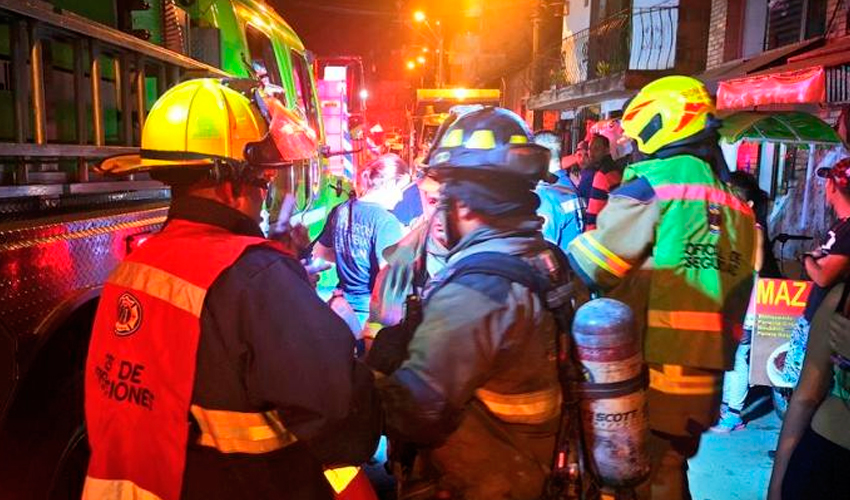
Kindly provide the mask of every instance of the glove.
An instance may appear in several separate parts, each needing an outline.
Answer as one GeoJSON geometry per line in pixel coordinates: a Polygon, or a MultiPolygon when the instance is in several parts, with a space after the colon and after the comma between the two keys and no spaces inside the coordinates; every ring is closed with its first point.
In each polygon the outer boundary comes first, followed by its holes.
{"type": "Polygon", "coordinates": [[[375,370],[386,375],[390,375],[397,370],[408,356],[408,346],[415,330],[410,323],[404,321],[396,325],[383,328],[378,333],[366,358],[366,364],[375,370]]]}

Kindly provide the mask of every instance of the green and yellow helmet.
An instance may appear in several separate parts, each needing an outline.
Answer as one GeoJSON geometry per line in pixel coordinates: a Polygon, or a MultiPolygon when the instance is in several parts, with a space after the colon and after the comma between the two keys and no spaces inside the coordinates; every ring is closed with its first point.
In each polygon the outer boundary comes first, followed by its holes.
{"type": "Polygon", "coordinates": [[[704,84],[695,78],[684,76],[668,76],[656,80],[643,87],[626,108],[621,123],[624,133],[637,142],[638,149],[645,154],[652,154],[669,145],[681,141],[704,131],[710,123],[711,117],[716,114],[715,105],[704,84]]]}
{"type": "Polygon", "coordinates": [[[489,172],[495,175],[518,178],[532,182],[548,179],[549,149],[534,143],[534,137],[530,129],[518,115],[507,109],[496,107],[486,107],[462,115],[447,127],[429,158],[428,169],[439,178],[448,178],[474,172],[489,172]]]}

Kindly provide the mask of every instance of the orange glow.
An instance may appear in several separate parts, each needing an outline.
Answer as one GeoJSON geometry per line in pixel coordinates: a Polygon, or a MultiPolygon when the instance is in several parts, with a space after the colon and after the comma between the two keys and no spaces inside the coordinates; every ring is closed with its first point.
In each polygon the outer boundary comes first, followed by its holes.
{"type": "Polygon", "coordinates": [[[423,22],[426,20],[426,16],[424,12],[422,11],[415,11],[413,15],[414,20],[417,22],[423,22]]]}
{"type": "Polygon", "coordinates": [[[423,65],[426,63],[426,59],[425,57],[420,55],[420,56],[417,57],[417,62],[422,65],[423,65]]]}
{"type": "Polygon", "coordinates": [[[406,66],[408,70],[414,70],[416,66],[415,62],[411,60],[409,60],[408,62],[407,60],[406,66]]]}

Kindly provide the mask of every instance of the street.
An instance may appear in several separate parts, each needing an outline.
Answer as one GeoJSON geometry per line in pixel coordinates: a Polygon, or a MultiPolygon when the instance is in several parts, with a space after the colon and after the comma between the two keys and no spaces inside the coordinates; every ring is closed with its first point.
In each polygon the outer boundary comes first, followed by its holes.
{"type": "Polygon", "coordinates": [[[751,402],[744,412],[743,417],[748,423],[745,429],[726,434],[709,432],[704,434],[700,451],[690,462],[689,478],[691,483],[691,491],[694,500],[760,500],[765,499],[773,461],[767,453],[775,448],[781,424],[771,405],[769,392],[762,388],[752,388],[751,393],[751,402]]]}

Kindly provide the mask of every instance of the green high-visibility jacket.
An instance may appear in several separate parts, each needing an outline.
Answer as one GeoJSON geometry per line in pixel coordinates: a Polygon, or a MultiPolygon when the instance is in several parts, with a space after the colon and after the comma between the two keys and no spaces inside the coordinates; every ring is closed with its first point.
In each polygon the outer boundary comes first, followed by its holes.
{"type": "Polygon", "coordinates": [[[740,336],[752,286],[756,232],[754,216],[750,207],[717,178],[707,163],[693,156],[682,155],[664,159],[654,159],[634,164],[625,170],[623,186],[611,193],[608,206],[600,213],[597,229],[583,234],[569,246],[569,257],[575,270],[592,287],[624,300],[634,308],[644,335],[644,354],[647,362],[723,370],[731,368],[735,349],[740,336]]]}

